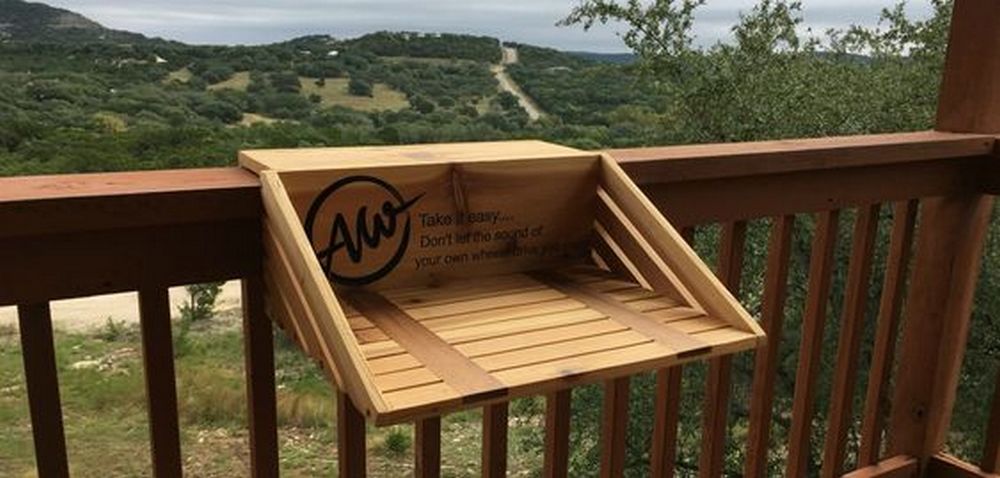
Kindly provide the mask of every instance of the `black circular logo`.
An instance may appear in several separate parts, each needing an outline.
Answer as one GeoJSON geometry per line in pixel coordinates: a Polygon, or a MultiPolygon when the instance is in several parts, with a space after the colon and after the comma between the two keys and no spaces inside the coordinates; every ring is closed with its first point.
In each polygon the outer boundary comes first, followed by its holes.
{"type": "Polygon", "coordinates": [[[371,190],[384,192],[384,200],[372,199],[373,204],[361,204],[352,216],[340,210],[335,213],[330,224],[328,243],[323,247],[316,249],[316,256],[328,279],[340,284],[358,286],[369,284],[382,278],[394,269],[402,259],[408,246],[411,228],[411,220],[408,209],[421,198],[423,194],[408,200],[393,186],[380,178],[369,176],[349,176],[338,180],[326,187],[313,201],[307,213],[304,228],[310,243],[316,247],[314,240],[319,234],[315,229],[320,221],[318,217],[326,204],[337,201],[336,195],[349,186],[366,186],[371,190]],[[350,264],[361,265],[360,272],[344,273],[335,270],[334,259],[342,254],[350,264]],[[395,249],[385,260],[378,260],[386,254],[375,254],[381,247],[394,245],[395,249]],[[365,259],[373,254],[378,263],[371,264],[365,259]]]}

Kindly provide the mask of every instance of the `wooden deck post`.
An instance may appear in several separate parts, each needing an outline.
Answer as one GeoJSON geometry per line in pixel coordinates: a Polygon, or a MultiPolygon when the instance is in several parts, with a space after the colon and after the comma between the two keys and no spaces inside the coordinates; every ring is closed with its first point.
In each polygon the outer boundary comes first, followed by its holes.
{"type": "MultiPolygon", "coordinates": [[[[993,204],[993,199],[973,190],[969,194],[924,200],[920,213],[913,274],[905,312],[898,373],[888,431],[889,454],[907,454],[919,459],[923,469],[929,459],[942,448],[950,423],[969,325],[974,291],[978,275],[983,244],[993,204]]],[[[992,0],[956,0],[954,9],[949,46],[938,108],[937,130],[953,132],[1000,133],[1000,3],[992,0]]]]}
{"type": "Polygon", "coordinates": [[[258,274],[242,279],[242,290],[244,346],[251,468],[251,475],[255,478],[276,478],[279,474],[274,357],[272,325],[264,310],[264,293],[262,279],[258,274]]]}

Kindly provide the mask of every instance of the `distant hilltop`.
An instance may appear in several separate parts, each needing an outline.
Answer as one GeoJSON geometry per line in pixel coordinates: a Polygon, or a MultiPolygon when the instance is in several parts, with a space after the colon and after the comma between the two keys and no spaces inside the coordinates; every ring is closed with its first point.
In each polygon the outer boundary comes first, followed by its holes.
{"type": "MultiPolygon", "coordinates": [[[[49,43],[77,43],[182,44],[175,41],[147,37],[139,33],[110,29],[78,13],[42,3],[19,0],[0,0],[0,42],[49,43]]],[[[366,49],[378,55],[459,58],[468,53],[468,48],[461,48],[462,52],[448,51],[455,48],[457,37],[481,53],[488,51],[490,55],[497,54],[500,40],[493,37],[442,33],[390,32],[373,32],[347,42],[366,49]]],[[[329,51],[336,51],[336,45],[343,43],[328,35],[309,35],[278,43],[299,45],[305,48],[322,49],[324,43],[329,51]]],[[[609,54],[584,52],[562,52],[590,60],[605,63],[629,63],[634,59],[630,53],[609,54]]],[[[479,60],[487,58],[468,58],[479,60]]]]}

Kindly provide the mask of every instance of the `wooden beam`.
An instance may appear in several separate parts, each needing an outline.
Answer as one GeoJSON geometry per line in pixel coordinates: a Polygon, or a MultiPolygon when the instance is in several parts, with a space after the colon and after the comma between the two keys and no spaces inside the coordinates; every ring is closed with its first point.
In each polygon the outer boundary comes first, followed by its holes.
{"type": "Polygon", "coordinates": [[[821,477],[833,478],[841,474],[846,453],[848,436],[853,418],[853,407],[855,387],[857,379],[857,364],[865,322],[871,273],[880,209],[877,204],[858,210],[853,233],[853,241],[846,284],[840,332],[838,340],[837,360],[833,378],[821,477]]]}
{"type": "Polygon", "coordinates": [[[336,396],[338,416],[337,425],[338,468],[340,477],[364,478],[367,472],[366,461],[366,432],[364,415],[356,408],[347,394],[338,391],[336,396]]]}
{"type": "Polygon", "coordinates": [[[998,474],[986,472],[974,465],[964,462],[957,458],[947,453],[938,453],[930,458],[924,476],[928,478],[1000,478],[998,474]]]}
{"type": "Polygon", "coordinates": [[[981,188],[981,172],[985,164],[995,160],[989,156],[933,160],[921,162],[832,169],[823,169],[775,174],[717,178],[679,182],[646,183],[642,188],[648,197],[675,227],[721,222],[727,222],[791,214],[819,212],[924,197],[957,194],[981,188]]]}
{"type": "Polygon", "coordinates": [[[788,289],[788,280],[792,235],[794,228],[795,217],[791,215],[772,219],[761,309],[761,323],[768,337],[767,344],[756,351],[750,401],[749,439],[746,462],[745,475],[750,478],[761,478],[767,476],[768,471],[767,466],[770,447],[770,428],[773,415],[773,406],[779,357],[779,348],[782,344],[785,305],[788,289]]]}
{"type": "Polygon", "coordinates": [[[18,305],[18,319],[24,369],[36,463],[36,470],[40,478],[67,478],[69,473],[57,373],[50,309],[48,303],[18,305]]]}
{"type": "Polygon", "coordinates": [[[565,478],[568,474],[569,444],[571,393],[570,388],[551,393],[546,398],[546,416],[544,450],[543,478],[565,478]]]}
{"type": "Polygon", "coordinates": [[[242,294],[244,349],[251,473],[252,478],[277,478],[279,472],[274,357],[274,342],[271,322],[264,312],[264,293],[262,279],[258,274],[242,279],[242,294]]]}
{"type": "Polygon", "coordinates": [[[600,474],[601,478],[616,478],[624,476],[628,418],[629,393],[630,381],[629,377],[608,380],[605,384],[602,419],[601,438],[601,455],[600,474]]]}
{"type": "Polygon", "coordinates": [[[990,0],[957,0],[954,5],[949,42],[938,105],[936,129],[951,132],[1000,133],[1000,3],[990,0]]]}
{"type": "Polygon", "coordinates": [[[857,167],[868,167],[984,155],[992,151],[994,139],[984,134],[959,134],[925,131],[921,132],[883,134],[699,145],[688,145],[612,150],[608,152],[639,185],[686,182],[733,177],[769,175],[806,171],[824,171],[857,167]]]}
{"type": "Polygon", "coordinates": [[[919,474],[919,461],[912,457],[900,455],[895,456],[874,464],[860,468],[850,473],[843,475],[843,478],[916,478],[919,474]]]}
{"type": "Polygon", "coordinates": [[[146,387],[153,470],[153,476],[161,478],[181,476],[182,468],[173,349],[168,291],[166,287],[150,287],[139,290],[140,325],[142,340],[142,354],[146,387]]]}
{"type": "Polygon", "coordinates": [[[885,418],[890,408],[888,393],[895,358],[899,326],[911,255],[918,200],[897,202],[893,208],[893,223],[878,316],[878,322],[864,406],[858,462],[859,468],[876,464],[879,460],[883,442],[882,437],[885,426],[885,418]]]}
{"type": "Polygon", "coordinates": [[[417,420],[414,427],[415,432],[414,449],[415,457],[414,478],[438,478],[441,474],[441,418],[436,416],[417,420]]]}
{"type": "Polygon", "coordinates": [[[810,472],[810,451],[817,377],[819,372],[827,306],[830,292],[831,278],[834,267],[834,256],[838,234],[839,212],[833,211],[819,215],[812,243],[806,301],[801,335],[793,401],[791,429],[789,433],[786,476],[793,477],[808,476],[810,472]]]}
{"type": "Polygon", "coordinates": [[[896,377],[888,435],[890,454],[904,454],[916,457],[923,463],[942,448],[950,422],[969,326],[973,296],[981,262],[983,245],[993,203],[992,199],[975,194],[924,199],[921,207],[913,273],[906,303],[899,358],[900,367],[896,377]]]}
{"type": "Polygon", "coordinates": [[[508,402],[484,406],[483,413],[482,477],[487,478],[502,478],[507,476],[508,402]]]}

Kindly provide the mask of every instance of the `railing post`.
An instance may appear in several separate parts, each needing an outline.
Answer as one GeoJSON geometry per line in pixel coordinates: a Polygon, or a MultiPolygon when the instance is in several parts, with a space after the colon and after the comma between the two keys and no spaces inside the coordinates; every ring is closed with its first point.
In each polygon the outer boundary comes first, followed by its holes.
{"type": "Polygon", "coordinates": [[[39,478],[60,478],[69,476],[54,348],[50,309],[47,302],[18,306],[18,317],[25,377],[35,450],[36,466],[39,478]]]}
{"type": "MultiPolygon", "coordinates": [[[[961,365],[967,338],[973,298],[993,201],[977,190],[963,195],[929,199],[922,201],[911,285],[907,298],[900,350],[899,367],[888,431],[889,454],[907,454],[919,459],[923,469],[929,459],[942,448],[950,424],[961,365]]],[[[939,102],[936,129],[949,132],[1000,133],[1000,3],[993,0],[957,0],[954,7],[948,51],[939,102]]]]}
{"type": "Polygon", "coordinates": [[[251,475],[255,478],[268,478],[277,477],[279,473],[278,452],[273,337],[272,326],[264,311],[264,294],[262,280],[258,274],[244,279],[242,283],[244,346],[251,467],[251,475]]]}
{"type": "Polygon", "coordinates": [[[151,441],[153,476],[159,478],[181,476],[182,472],[176,386],[170,312],[168,289],[164,286],[150,286],[139,290],[140,325],[142,340],[142,348],[151,441]]]}

